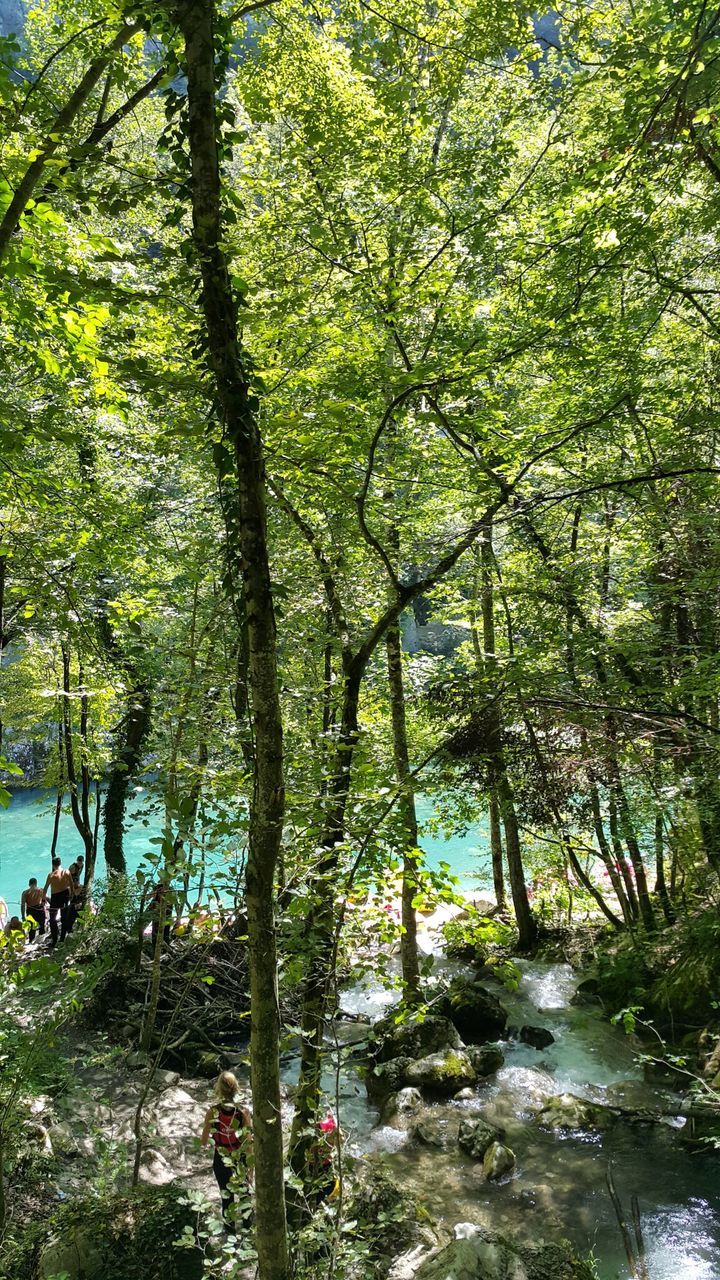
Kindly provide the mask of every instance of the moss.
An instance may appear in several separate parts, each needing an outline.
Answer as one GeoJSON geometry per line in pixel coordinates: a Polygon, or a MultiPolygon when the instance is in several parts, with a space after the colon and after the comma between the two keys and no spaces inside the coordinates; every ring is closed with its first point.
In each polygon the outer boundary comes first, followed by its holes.
{"type": "Polygon", "coordinates": [[[0,1270],[0,1280],[18,1280],[19,1275],[31,1280],[37,1277],[41,1259],[57,1240],[67,1243],[77,1236],[92,1240],[98,1256],[92,1261],[93,1271],[83,1275],[83,1280],[164,1280],[199,1280],[204,1273],[202,1255],[199,1250],[180,1249],[173,1246],[185,1227],[193,1223],[193,1216],[179,1200],[177,1191],[170,1188],[141,1187],[134,1192],[83,1196],[61,1205],[51,1217],[31,1223],[19,1238],[5,1240],[0,1270]]]}

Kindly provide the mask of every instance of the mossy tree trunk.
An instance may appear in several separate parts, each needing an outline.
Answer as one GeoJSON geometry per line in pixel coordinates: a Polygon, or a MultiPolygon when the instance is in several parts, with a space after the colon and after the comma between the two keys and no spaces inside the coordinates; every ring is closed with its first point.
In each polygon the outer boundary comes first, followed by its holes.
{"type": "Polygon", "coordinates": [[[215,38],[215,7],[211,0],[184,0],[170,8],[183,36],[188,84],[188,129],[191,163],[193,238],[202,280],[202,302],[209,359],[228,446],[234,457],[238,490],[238,540],[241,553],[248,650],[248,670],[255,744],[246,883],[251,1006],[251,1072],[253,1105],[258,1267],[260,1280],[287,1280],[289,1271],[283,1172],[283,1143],[280,1105],[279,1024],[274,884],[284,821],[283,738],[277,672],[276,635],[266,523],[265,467],[258,418],[259,402],[252,392],[249,360],[239,341],[236,301],[224,252],[216,72],[222,75],[222,62],[215,38]]]}
{"type": "Polygon", "coordinates": [[[393,733],[393,749],[396,775],[401,794],[399,802],[401,809],[404,844],[401,907],[402,934],[400,944],[401,965],[405,1000],[412,1003],[418,1000],[420,992],[420,967],[417,943],[417,918],[414,903],[419,887],[418,874],[418,828],[415,789],[409,756],[405,696],[402,663],[402,643],[400,627],[397,622],[387,630],[386,646],[393,733]]]}
{"type": "MultiPolygon", "coordinates": [[[[496,696],[487,714],[487,753],[492,792],[497,799],[497,804],[505,835],[505,846],[511,895],[516,918],[520,949],[528,951],[535,950],[538,934],[537,925],[531,909],[525,877],[514,794],[507,768],[503,746],[502,725],[498,701],[496,696]]],[[[481,605],[483,636],[484,672],[490,681],[498,679],[494,612],[492,524],[489,520],[481,548],[481,605]]]]}

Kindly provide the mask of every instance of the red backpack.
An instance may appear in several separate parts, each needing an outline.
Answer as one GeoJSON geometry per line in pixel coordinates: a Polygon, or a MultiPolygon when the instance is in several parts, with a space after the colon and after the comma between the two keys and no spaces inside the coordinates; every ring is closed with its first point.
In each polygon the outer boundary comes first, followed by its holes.
{"type": "Polygon", "coordinates": [[[244,1127],[243,1116],[241,1108],[224,1104],[220,1104],[213,1134],[213,1139],[216,1147],[232,1151],[237,1150],[242,1144],[242,1140],[234,1121],[240,1119],[240,1128],[244,1127]]]}

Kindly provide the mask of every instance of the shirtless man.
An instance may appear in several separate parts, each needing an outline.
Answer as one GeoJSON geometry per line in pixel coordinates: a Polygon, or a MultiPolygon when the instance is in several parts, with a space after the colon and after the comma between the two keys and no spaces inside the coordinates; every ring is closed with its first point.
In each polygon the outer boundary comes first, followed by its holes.
{"type": "Polygon", "coordinates": [[[73,886],[73,880],[69,871],[63,868],[59,856],[52,859],[52,870],[48,877],[44,889],[45,893],[50,887],[50,923],[51,945],[56,945],[58,941],[58,932],[61,943],[65,939],[67,932],[68,912],[73,886]],[[60,924],[58,929],[58,915],[60,924]]]}
{"type": "Polygon", "coordinates": [[[66,933],[70,933],[72,929],[85,900],[85,892],[82,882],[84,863],[84,857],[80,854],[70,866],[68,872],[72,879],[71,898],[67,914],[66,933]]]}
{"type": "Polygon", "coordinates": [[[21,896],[21,914],[22,920],[29,918],[31,922],[29,941],[33,943],[37,931],[42,937],[45,933],[46,924],[45,919],[45,907],[47,903],[45,891],[39,888],[36,878],[30,878],[28,888],[24,890],[21,896]]]}

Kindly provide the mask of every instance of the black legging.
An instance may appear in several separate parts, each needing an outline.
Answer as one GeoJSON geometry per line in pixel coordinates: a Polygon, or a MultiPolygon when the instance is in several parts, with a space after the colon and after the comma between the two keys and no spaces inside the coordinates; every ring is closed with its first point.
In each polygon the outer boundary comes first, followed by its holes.
{"type": "Polygon", "coordinates": [[[241,1188],[237,1185],[237,1180],[247,1176],[243,1161],[239,1153],[235,1153],[216,1147],[213,1159],[213,1171],[220,1190],[223,1220],[227,1229],[233,1233],[237,1233],[235,1193],[241,1188]],[[235,1185],[230,1190],[230,1183],[235,1178],[235,1185]]]}

